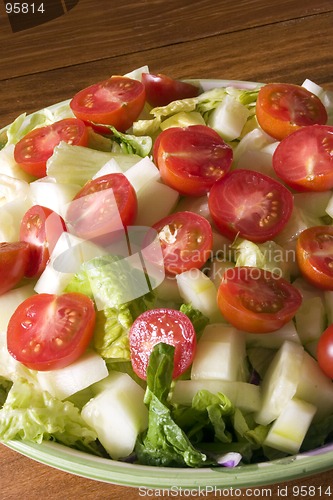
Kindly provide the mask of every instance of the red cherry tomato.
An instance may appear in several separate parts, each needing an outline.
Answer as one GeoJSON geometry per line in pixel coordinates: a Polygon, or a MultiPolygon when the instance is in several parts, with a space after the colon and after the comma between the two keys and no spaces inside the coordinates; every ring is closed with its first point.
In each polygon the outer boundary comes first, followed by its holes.
{"type": "Polygon", "coordinates": [[[302,128],[291,134],[281,141],[274,152],[273,159],[273,167],[277,175],[287,184],[294,189],[300,191],[325,191],[333,188],[333,127],[324,125],[315,125],[302,128]]]}
{"type": "Polygon", "coordinates": [[[22,169],[33,176],[40,178],[46,176],[46,162],[52,156],[54,148],[62,141],[72,145],[86,146],[88,143],[88,130],[84,122],[75,118],[68,118],[59,121],[47,126],[35,129],[27,134],[15,145],[14,154],[15,161],[19,164],[22,169]]]}
{"type": "Polygon", "coordinates": [[[21,280],[24,276],[29,262],[30,250],[29,244],[25,242],[17,242],[11,243],[1,242],[0,245],[0,295],[15,287],[21,280]]]}
{"type": "Polygon", "coordinates": [[[112,125],[118,130],[124,132],[129,128],[138,117],[144,107],[145,101],[145,87],[140,81],[120,76],[114,76],[106,80],[92,85],[78,92],[71,101],[70,106],[75,116],[87,122],[98,124],[112,125]]]}
{"type": "Polygon", "coordinates": [[[318,288],[330,290],[333,290],[333,225],[329,226],[314,226],[304,230],[300,235],[297,241],[296,248],[296,256],[298,265],[303,276],[312,284],[318,288]]]}
{"type": "Polygon", "coordinates": [[[7,332],[7,345],[9,353],[18,361],[33,370],[51,370],[65,367],[79,358],[87,348],[92,338],[95,322],[95,311],[93,301],[85,295],[78,293],[69,293],[58,296],[47,294],[40,294],[31,296],[20,304],[13,314],[9,322],[7,332]]]}
{"type": "Polygon", "coordinates": [[[162,178],[165,183],[179,192],[180,194],[198,196],[205,194],[217,180],[223,177],[229,170],[231,166],[233,155],[231,147],[225,143],[221,137],[210,127],[202,125],[195,125],[183,128],[175,127],[167,129],[161,133],[154,147],[154,157],[162,178]]]}
{"type": "Polygon", "coordinates": [[[258,172],[242,169],[237,169],[227,174],[220,180],[215,183],[210,191],[208,200],[210,213],[214,222],[222,234],[232,239],[237,235],[254,242],[264,242],[272,239],[281,231],[288,221],[291,215],[293,207],[293,198],[288,189],[278,182],[271,178],[258,172]]]}
{"type": "MultiPolygon", "coordinates": [[[[211,255],[212,246],[213,240],[211,224],[203,216],[190,212],[184,211],[174,213],[162,219],[153,226],[153,235],[158,234],[158,241],[162,252],[164,268],[168,274],[173,275],[195,268],[201,268],[211,255]]],[[[155,255],[149,257],[153,261],[155,255]]]]}
{"type": "Polygon", "coordinates": [[[333,324],[331,324],[322,334],[319,340],[317,347],[317,357],[318,363],[323,372],[330,378],[333,379],[333,324]]]}
{"type": "Polygon", "coordinates": [[[129,333],[131,360],[134,372],[141,378],[145,380],[150,355],[155,345],[162,342],[175,346],[173,378],[177,377],[186,371],[192,363],[194,357],[196,346],[196,334],[193,325],[187,316],[178,310],[162,308],[160,309],[152,309],[141,314],[134,322],[129,333]]]}
{"type": "Polygon", "coordinates": [[[43,272],[52,251],[61,234],[67,230],[64,220],[57,213],[46,207],[38,205],[34,205],[26,212],[22,219],[20,227],[20,240],[30,243],[30,251],[29,264],[26,270],[26,277],[37,277],[43,272]]]}
{"type": "Polygon", "coordinates": [[[137,200],[135,191],[125,175],[118,173],[113,173],[88,181],[82,189],[77,194],[67,210],[66,218],[71,231],[78,236],[82,238],[91,240],[93,239],[101,243],[111,241],[114,237],[116,232],[133,223],[137,212],[137,200]]]}
{"type": "Polygon", "coordinates": [[[301,127],[317,124],[326,124],[328,118],[326,109],[318,97],[303,87],[291,84],[277,83],[272,83],[264,86],[260,89],[257,100],[256,111],[258,122],[261,127],[266,133],[279,140],[281,140],[288,135],[301,127]]]}
{"type": "Polygon", "coordinates": [[[301,295],[297,289],[284,279],[268,271],[254,267],[235,267],[225,271],[217,294],[218,305],[223,316],[228,321],[238,329],[253,333],[265,333],[275,331],[291,320],[300,306],[302,301],[301,295]]]}
{"type": "Polygon", "coordinates": [[[156,75],[148,73],[142,73],[142,83],[144,84],[146,92],[146,99],[149,104],[154,107],[166,105],[173,101],[187,98],[196,97],[199,93],[199,88],[193,84],[173,79],[163,74],[158,74],[156,75]]]}

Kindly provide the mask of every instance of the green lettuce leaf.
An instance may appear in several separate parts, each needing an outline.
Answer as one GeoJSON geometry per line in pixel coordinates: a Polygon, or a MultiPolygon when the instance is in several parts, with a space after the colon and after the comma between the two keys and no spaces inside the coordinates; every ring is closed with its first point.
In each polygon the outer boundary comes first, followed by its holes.
{"type": "Polygon", "coordinates": [[[206,463],[206,456],[194,448],[186,434],[175,422],[172,417],[170,408],[167,403],[167,398],[169,393],[172,380],[174,350],[173,346],[159,342],[154,348],[151,354],[147,372],[147,387],[145,395],[145,401],[149,410],[149,423],[147,431],[138,437],[135,450],[139,463],[148,465],[181,467],[185,466],[194,467],[200,467],[206,463]]]}
{"type": "Polygon", "coordinates": [[[236,266],[241,266],[256,267],[273,272],[288,280],[290,271],[290,263],[288,257],[287,251],[282,247],[273,241],[268,241],[264,243],[257,244],[247,240],[238,239],[233,243],[232,248],[235,250],[236,266]]]}
{"type": "Polygon", "coordinates": [[[41,390],[36,386],[22,379],[14,382],[9,392],[6,400],[0,412],[0,439],[5,442],[16,439],[40,443],[44,440],[54,440],[65,445],[87,450],[92,451],[97,437],[95,431],[88,427],[82,418],[78,409],[70,401],[61,401],[53,397],[47,392],[41,390]]]}

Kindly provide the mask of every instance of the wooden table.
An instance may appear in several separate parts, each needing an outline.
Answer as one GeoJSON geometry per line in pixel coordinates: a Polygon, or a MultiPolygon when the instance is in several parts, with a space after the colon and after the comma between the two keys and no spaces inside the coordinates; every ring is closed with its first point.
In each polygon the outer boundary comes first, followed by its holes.
{"type": "MultiPolygon", "coordinates": [[[[306,77],[333,91],[333,0],[237,0],[131,0],[123,1],[107,0],[79,0],[76,6],[62,16],[29,29],[13,32],[5,11],[5,2],[0,2],[0,129],[21,113],[33,111],[50,104],[69,98],[81,88],[114,74],[121,74],[148,63],[151,72],[162,72],[176,78],[217,78],[265,82],[276,81],[301,84],[306,77]]],[[[34,462],[0,445],[0,497],[7,500],[21,497],[30,500],[46,497],[50,499],[125,499],[130,500],[140,498],[138,490],[101,483],[77,477],[34,462]]],[[[290,497],[314,498],[310,487],[330,486],[333,494],[333,470],[303,480],[288,482],[290,497]],[[293,486],[304,486],[297,496],[293,486]]],[[[267,492],[261,491],[262,497],[280,498],[283,485],[275,485],[267,492]]],[[[53,2],[44,2],[46,10],[53,2]]],[[[257,490],[252,496],[260,497],[257,490]]],[[[213,494],[205,498],[216,498],[213,494]]]]}

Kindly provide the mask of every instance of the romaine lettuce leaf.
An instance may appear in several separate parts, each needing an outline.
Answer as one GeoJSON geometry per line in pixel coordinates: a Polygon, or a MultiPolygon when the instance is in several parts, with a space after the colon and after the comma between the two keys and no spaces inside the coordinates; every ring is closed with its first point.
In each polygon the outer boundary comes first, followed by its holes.
{"type": "Polygon", "coordinates": [[[167,400],[171,385],[173,368],[174,346],[162,343],[158,343],[154,348],[151,354],[147,372],[147,389],[145,395],[145,402],[149,409],[149,423],[147,431],[138,437],[135,450],[139,463],[148,465],[181,467],[186,465],[190,467],[198,467],[204,465],[206,461],[206,456],[194,448],[190,441],[184,432],[174,421],[171,414],[171,410],[168,405],[167,400]]]}

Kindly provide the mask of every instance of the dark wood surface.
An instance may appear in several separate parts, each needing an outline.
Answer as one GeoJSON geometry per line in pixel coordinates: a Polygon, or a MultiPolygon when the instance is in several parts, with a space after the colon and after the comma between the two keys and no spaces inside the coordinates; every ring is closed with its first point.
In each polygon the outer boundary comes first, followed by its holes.
{"type": "MultiPolygon", "coordinates": [[[[22,31],[13,33],[5,12],[5,2],[0,3],[0,129],[23,112],[30,112],[71,97],[77,91],[112,74],[121,74],[148,63],[151,72],[162,72],[176,78],[216,78],[266,82],[277,81],[301,84],[306,77],[333,91],[333,0],[238,0],[129,0],[125,2],[110,0],[80,0],[76,6],[65,15],[47,23],[22,31]]],[[[6,500],[21,498],[32,500],[41,498],[60,499],[139,499],[140,495],[138,490],[98,482],[77,477],[30,460],[0,445],[0,498],[6,500]]],[[[304,479],[288,482],[288,498],[325,498],[324,487],[330,486],[333,496],[333,470],[304,479]],[[318,488],[314,496],[312,487],[318,488]],[[292,489],[303,486],[303,490],[292,489]]],[[[256,498],[280,498],[283,484],[268,487],[267,491],[251,491],[256,498]]],[[[213,493],[205,498],[217,498],[213,493]]]]}

